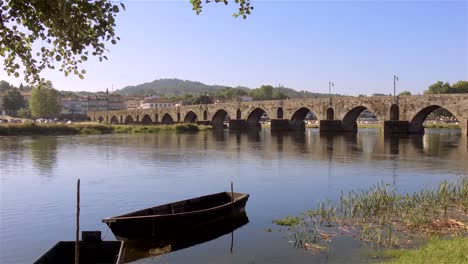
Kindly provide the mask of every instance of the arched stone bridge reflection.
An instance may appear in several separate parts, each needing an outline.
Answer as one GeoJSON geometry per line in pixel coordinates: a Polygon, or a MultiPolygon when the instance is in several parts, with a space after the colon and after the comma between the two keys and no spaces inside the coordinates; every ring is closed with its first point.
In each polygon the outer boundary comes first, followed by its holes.
{"type": "Polygon", "coordinates": [[[265,113],[271,118],[271,131],[304,130],[305,126],[304,120],[309,112],[313,112],[320,122],[320,132],[357,132],[357,118],[366,109],[374,113],[382,126],[385,133],[393,134],[404,133],[424,133],[423,123],[428,115],[435,110],[442,107],[451,112],[459,121],[464,134],[467,135],[468,117],[468,94],[448,94],[446,95],[424,95],[393,97],[389,96],[369,97],[348,97],[316,98],[226,103],[182,106],[169,108],[157,108],[93,112],[89,112],[88,116],[92,121],[116,124],[157,124],[190,123],[207,124],[211,125],[216,129],[222,129],[228,116],[230,130],[243,130],[256,129],[260,127],[259,123],[261,116],[265,113]]]}

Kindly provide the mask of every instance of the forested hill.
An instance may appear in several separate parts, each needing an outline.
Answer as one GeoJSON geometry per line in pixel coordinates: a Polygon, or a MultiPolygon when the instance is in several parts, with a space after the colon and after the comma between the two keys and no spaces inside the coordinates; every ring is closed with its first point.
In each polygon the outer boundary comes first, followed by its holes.
{"type": "MultiPolygon", "coordinates": [[[[213,93],[227,87],[219,85],[207,85],[200,82],[176,79],[161,79],[141,84],[134,86],[127,86],[115,92],[127,96],[166,95],[166,96],[179,95],[190,94],[213,93]]],[[[248,90],[248,87],[243,89],[248,90]]]]}
{"type": "MultiPolygon", "coordinates": [[[[228,86],[216,85],[207,85],[203,83],[194,81],[175,79],[161,79],[133,86],[127,86],[115,92],[127,96],[146,96],[150,95],[171,96],[179,96],[189,94],[197,95],[207,93],[215,93],[226,88],[228,86]]],[[[291,98],[320,97],[328,96],[328,94],[313,93],[306,91],[298,91],[290,88],[280,87],[273,88],[291,98]]],[[[249,93],[252,89],[240,86],[235,88],[239,88],[249,93]]]]}

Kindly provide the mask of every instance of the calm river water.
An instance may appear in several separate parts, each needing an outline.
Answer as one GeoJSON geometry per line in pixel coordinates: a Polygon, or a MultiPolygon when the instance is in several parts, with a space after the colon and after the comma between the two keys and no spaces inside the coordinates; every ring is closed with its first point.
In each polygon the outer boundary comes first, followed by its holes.
{"type": "Polygon", "coordinates": [[[278,231],[271,223],[272,219],[297,214],[313,206],[320,200],[339,198],[339,192],[362,188],[382,182],[391,184],[401,191],[413,191],[425,186],[433,186],[445,179],[453,179],[468,174],[468,152],[466,138],[457,130],[427,130],[426,135],[406,138],[385,138],[375,129],[363,129],[356,135],[321,136],[317,130],[311,129],[303,133],[273,134],[268,130],[255,133],[205,132],[190,134],[165,133],[146,135],[39,136],[35,137],[0,137],[0,263],[30,263],[59,240],[74,240],[75,224],[75,197],[76,179],[81,178],[81,230],[101,230],[108,240],[116,239],[101,222],[102,218],[173,201],[229,190],[233,180],[235,191],[251,194],[246,209],[249,223],[234,231],[233,250],[231,254],[231,234],[188,248],[160,256],[137,261],[137,263],[288,263],[357,263],[364,262],[360,244],[346,239],[336,241],[327,252],[317,255],[293,248],[288,233],[278,231]],[[265,232],[267,227],[273,227],[273,232],[265,232]]]}

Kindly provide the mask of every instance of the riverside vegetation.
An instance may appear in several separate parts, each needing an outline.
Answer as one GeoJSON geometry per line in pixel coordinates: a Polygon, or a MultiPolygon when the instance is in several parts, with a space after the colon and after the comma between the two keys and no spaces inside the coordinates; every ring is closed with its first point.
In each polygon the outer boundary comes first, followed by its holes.
{"type": "MultiPolygon", "coordinates": [[[[455,182],[442,182],[436,190],[426,188],[412,194],[397,194],[395,190],[387,184],[378,184],[367,190],[353,191],[346,194],[342,192],[339,201],[335,202],[329,201],[319,202],[315,208],[307,211],[298,216],[288,216],[283,219],[272,220],[274,224],[286,228],[293,238],[294,248],[304,248],[313,252],[319,252],[326,249],[334,237],[341,236],[350,236],[358,239],[372,249],[397,248],[411,248],[423,242],[432,237],[446,238],[451,237],[466,237],[468,233],[468,178],[464,177],[455,182]]],[[[413,253],[402,253],[397,250],[385,252],[389,257],[413,253]]],[[[447,243],[441,240],[431,243],[447,243]]],[[[466,241],[465,239],[455,241],[466,241]]]]}
{"type": "Polygon", "coordinates": [[[97,134],[128,133],[132,134],[143,133],[156,133],[165,131],[182,132],[193,132],[210,130],[211,126],[198,125],[194,124],[180,124],[151,126],[137,125],[110,125],[90,123],[78,124],[47,124],[25,123],[18,124],[4,124],[0,125],[0,135],[6,136],[17,135],[65,135],[88,134],[97,134]]]}

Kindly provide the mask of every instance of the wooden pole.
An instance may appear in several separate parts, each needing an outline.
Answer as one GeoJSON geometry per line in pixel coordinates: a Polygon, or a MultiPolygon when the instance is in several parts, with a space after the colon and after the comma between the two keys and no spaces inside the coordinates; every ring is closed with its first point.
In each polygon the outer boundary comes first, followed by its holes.
{"type": "Polygon", "coordinates": [[[233,187],[233,183],[231,180],[231,198],[232,210],[234,214],[234,196],[233,187]]]}
{"type": "Polygon", "coordinates": [[[79,223],[80,205],[80,179],[78,179],[77,184],[77,197],[76,216],[76,232],[75,251],[75,264],[79,264],[79,223]]]}

